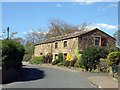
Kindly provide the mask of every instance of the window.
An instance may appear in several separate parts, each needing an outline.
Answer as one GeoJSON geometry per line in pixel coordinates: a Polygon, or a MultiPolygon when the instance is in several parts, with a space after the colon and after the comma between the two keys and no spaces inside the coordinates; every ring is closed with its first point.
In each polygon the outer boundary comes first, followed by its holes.
{"type": "Polygon", "coordinates": [[[55,43],[55,49],[59,48],[58,47],[58,43],[55,43]]]}
{"type": "Polygon", "coordinates": [[[55,60],[58,59],[58,54],[55,54],[55,60]]]}
{"type": "Polygon", "coordinates": [[[40,53],[40,55],[43,55],[43,53],[40,53]]]}
{"type": "Polygon", "coordinates": [[[103,46],[107,46],[107,39],[104,37],[102,37],[101,40],[101,45],[103,46]]]}
{"type": "Polygon", "coordinates": [[[100,39],[102,38],[98,37],[95,37],[95,41],[93,42],[95,42],[95,46],[100,46],[100,39]]]}
{"type": "Polygon", "coordinates": [[[64,47],[67,47],[67,41],[64,41],[64,47]]]}

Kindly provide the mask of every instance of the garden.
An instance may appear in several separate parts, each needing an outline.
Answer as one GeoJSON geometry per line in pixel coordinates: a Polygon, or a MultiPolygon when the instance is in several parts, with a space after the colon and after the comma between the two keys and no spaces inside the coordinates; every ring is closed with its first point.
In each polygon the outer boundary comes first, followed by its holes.
{"type": "Polygon", "coordinates": [[[58,56],[58,58],[53,61],[52,60],[53,57],[51,53],[49,53],[46,55],[35,57],[35,56],[31,59],[31,63],[34,64],[39,64],[48,63],[54,65],[71,68],[71,67],[76,68],[80,68],[84,71],[95,72],[101,72],[108,73],[114,77],[116,77],[115,75],[119,76],[118,75],[118,68],[120,61],[120,49],[116,47],[110,48],[109,49],[100,47],[98,48],[92,47],[88,47],[86,48],[82,51],[80,51],[77,49],[74,50],[74,57],[73,59],[70,53],[67,54],[66,59],[64,59],[63,54],[64,53],[59,53],[58,56]]]}

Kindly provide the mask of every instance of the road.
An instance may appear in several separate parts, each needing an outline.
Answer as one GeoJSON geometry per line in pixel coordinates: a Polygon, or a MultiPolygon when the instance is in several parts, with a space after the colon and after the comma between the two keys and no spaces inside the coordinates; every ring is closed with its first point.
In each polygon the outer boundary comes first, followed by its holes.
{"type": "Polygon", "coordinates": [[[96,88],[92,83],[87,80],[89,79],[85,78],[91,75],[93,74],[91,74],[86,72],[78,71],[69,70],[65,69],[55,68],[48,66],[50,67],[42,66],[36,66],[28,65],[23,67],[23,73],[20,78],[19,78],[8,84],[3,85],[2,87],[5,88],[96,88]]]}

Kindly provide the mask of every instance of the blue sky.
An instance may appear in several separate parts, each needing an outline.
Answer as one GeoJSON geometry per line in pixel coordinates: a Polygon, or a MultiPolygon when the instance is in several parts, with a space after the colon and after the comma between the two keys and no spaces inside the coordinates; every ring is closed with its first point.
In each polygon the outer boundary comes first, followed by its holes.
{"type": "Polygon", "coordinates": [[[24,37],[25,34],[33,29],[36,30],[40,29],[44,32],[47,32],[48,30],[49,20],[52,19],[59,19],[71,24],[78,25],[84,23],[84,22],[92,24],[91,25],[91,27],[97,27],[104,31],[112,36],[117,30],[118,20],[118,3],[116,2],[103,2],[89,3],[71,2],[3,2],[2,5],[2,30],[4,31],[9,25],[11,32],[18,32],[17,36],[15,37],[24,37]]]}

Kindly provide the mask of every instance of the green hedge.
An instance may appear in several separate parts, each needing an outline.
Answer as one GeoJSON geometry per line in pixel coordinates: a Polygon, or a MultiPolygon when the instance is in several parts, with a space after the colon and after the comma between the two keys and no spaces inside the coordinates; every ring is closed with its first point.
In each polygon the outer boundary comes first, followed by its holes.
{"type": "Polygon", "coordinates": [[[39,64],[43,63],[44,57],[42,56],[34,56],[32,59],[32,64],[39,64]]]}
{"type": "Polygon", "coordinates": [[[18,68],[22,66],[22,62],[25,51],[24,46],[22,45],[18,42],[11,40],[2,40],[2,66],[5,67],[9,67],[7,68],[12,67],[16,67],[14,68],[18,67],[18,68]]]}
{"type": "Polygon", "coordinates": [[[112,52],[108,55],[107,59],[107,63],[109,66],[118,65],[120,62],[120,52],[118,51],[114,51],[116,52],[112,52]]]}

